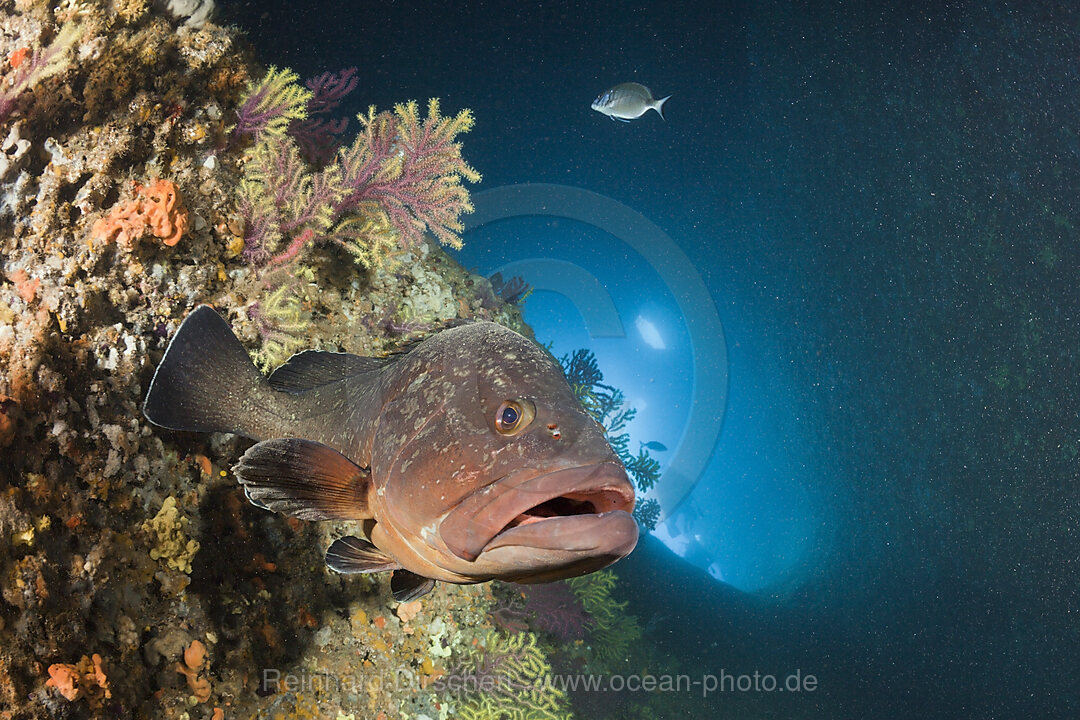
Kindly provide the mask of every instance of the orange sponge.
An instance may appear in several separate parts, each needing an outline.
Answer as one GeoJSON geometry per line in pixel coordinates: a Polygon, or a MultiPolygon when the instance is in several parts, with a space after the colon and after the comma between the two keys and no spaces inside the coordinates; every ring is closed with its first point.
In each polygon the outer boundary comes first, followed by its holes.
{"type": "Polygon", "coordinates": [[[176,185],[168,180],[156,179],[147,186],[135,185],[137,197],[129,203],[115,206],[107,216],[96,221],[92,229],[91,238],[108,242],[115,241],[129,251],[138,240],[148,232],[168,246],[175,246],[187,229],[188,215],[176,185]]]}

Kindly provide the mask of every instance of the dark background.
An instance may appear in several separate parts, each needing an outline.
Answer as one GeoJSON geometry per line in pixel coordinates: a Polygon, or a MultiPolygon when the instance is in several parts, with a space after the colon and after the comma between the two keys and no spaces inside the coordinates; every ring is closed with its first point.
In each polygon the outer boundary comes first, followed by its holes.
{"type": "Polygon", "coordinates": [[[745,596],[716,584],[648,542],[618,569],[635,585],[634,612],[663,619],[648,636],[713,673],[720,667],[814,668],[822,687],[813,697],[759,698],[753,707],[713,698],[721,712],[813,717],[1072,717],[1080,710],[1080,562],[1077,281],[1080,138],[1080,14],[1067,3],[750,3],[710,4],[549,2],[526,8],[510,3],[252,3],[226,4],[225,19],[247,28],[265,64],[288,65],[305,77],[355,64],[361,78],[353,109],[438,96],[446,113],[472,107],[478,124],[464,139],[466,159],[485,175],[484,188],[526,181],[568,183],[608,195],[648,216],[679,241],[710,286],[726,326],[737,325],[753,342],[731,347],[731,363],[765,362],[792,391],[789,405],[809,437],[815,473],[845,489],[844,520],[828,530],[830,559],[781,600],[745,596]],[[672,94],[666,124],[654,118],[614,127],[588,107],[609,85],[629,79],[672,94]]]}

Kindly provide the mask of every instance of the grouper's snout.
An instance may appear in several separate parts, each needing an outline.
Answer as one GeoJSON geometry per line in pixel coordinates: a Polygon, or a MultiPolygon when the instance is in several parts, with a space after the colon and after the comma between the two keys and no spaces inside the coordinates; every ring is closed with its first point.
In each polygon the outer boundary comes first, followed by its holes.
{"type": "MultiPolygon", "coordinates": [[[[483,554],[502,559],[510,573],[527,572],[548,573],[567,566],[599,569],[628,554],[636,544],[638,533],[637,525],[631,514],[635,502],[634,489],[621,466],[614,461],[562,469],[538,475],[523,470],[479,491],[467,498],[445,518],[440,527],[440,537],[451,552],[464,560],[473,561],[483,554]]],[[[586,569],[563,576],[581,574],[586,569]]]]}

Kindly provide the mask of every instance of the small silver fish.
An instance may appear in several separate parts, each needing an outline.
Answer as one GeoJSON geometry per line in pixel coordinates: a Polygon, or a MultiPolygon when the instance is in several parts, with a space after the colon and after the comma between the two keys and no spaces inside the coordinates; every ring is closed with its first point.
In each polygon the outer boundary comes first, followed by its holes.
{"type": "Polygon", "coordinates": [[[671,96],[656,100],[648,88],[638,83],[631,82],[617,85],[600,95],[591,105],[592,109],[608,116],[613,120],[625,122],[641,117],[650,109],[654,110],[664,119],[663,105],[671,96]]]}

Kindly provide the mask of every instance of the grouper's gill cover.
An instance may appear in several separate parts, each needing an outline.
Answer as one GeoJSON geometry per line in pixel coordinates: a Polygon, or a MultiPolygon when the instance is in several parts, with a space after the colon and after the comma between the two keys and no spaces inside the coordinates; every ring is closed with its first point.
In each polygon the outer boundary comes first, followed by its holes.
{"type": "Polygon", "coordinates": [[[472,323],[438,332],[404,353],[384,359],[311,351],[300,353],[264,380],[221,317],[204,305],[194,310],[174,336],[148,390],[143,412],[151,422],[175,430],[235,432],[258,440],[233,469],[254,504],[303,519],[363,520],[363,537],[341,537],[327,551],[327,565],[340,572],[395,571],[391,586],[396,599],[416,597],[430,589],[432,579],[466,584],[496,578],[525,582],[547,581],[592,572],[630,553],[637,540],[637,526],[631,515],[634,491],[600,427],[580,408],[555,361],[531,341],[494,323],[472,323]]]}

